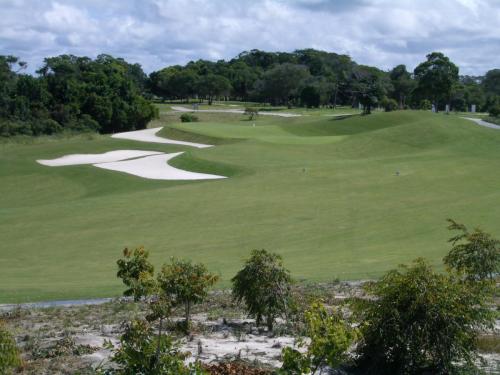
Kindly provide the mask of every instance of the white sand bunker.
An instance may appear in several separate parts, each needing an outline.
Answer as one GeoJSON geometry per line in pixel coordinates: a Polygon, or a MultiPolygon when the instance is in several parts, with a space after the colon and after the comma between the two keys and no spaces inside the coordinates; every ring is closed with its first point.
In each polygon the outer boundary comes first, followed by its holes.
{"type": "Polygon", "coordinates": [[[112,151],[99,154],[73,154],[50,160],[37,160],[37,163],[48,166],[62,166],[75,165],[92,164],[110,162],[118,161],[140,157],[161,154],[163,152],[134,150],[118,150],[116,151],[112,151]]]}
{"type": "Polygon", "coordinates": [[[156,133],[160,131],[162,127],[157,128],[153,128],[135,131],[126,132],[113,134],[112,138],[132,140],[146,142],[166,144],[171,144],[189,146],[199,148],[205,148],[212,147],[212,145],[203,144],[173,140],[166,138],[157,136],[156,133]]]}
{"type": "Polygon", "coordinates": [[[137,159],[113,162],[106,163],[94,164],[95,167],[122,172],[149,179],[166,180],[195,180],[218,179],[226,178],[225,176],[221,176],[201,173],[191,172],[175,168],[167,164],[168,161],[173,158],[182,154],[184,152],[178,152],[178,153],[155,155],[137,159]]]}
{"type": "Polygon", "coordinates": [[[134,150],[119,150],[98,154],[73,154],[50,160],[36,160],[40,164],[53,167],[75,165],[91,164],[96,167],[116,171],[122,172],[149,179],[166,180],[194,180],[221,179],[227,177],[215,175],[185,171],[168,165],[168,161],[173,158],[182,154],[182,152],[167,154],[161,152],[134,150]]]}

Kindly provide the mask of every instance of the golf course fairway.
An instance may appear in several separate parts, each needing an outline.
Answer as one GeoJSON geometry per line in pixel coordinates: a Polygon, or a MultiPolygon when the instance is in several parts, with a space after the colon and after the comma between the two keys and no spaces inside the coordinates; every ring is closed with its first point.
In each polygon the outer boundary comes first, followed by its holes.
{"type": "Polygon", "coordinates": [[[500,205],[491,203],[500,201],[500,131],[479,126],[457,116],[418,111],[400,111],[342,118],[317,115],[288,118],[260,116],[252,122],[240,114],[200,113],[200,122],[179,123],[177,113],[165,112],[155,124],[164,127],[157,135],[180,140],[215,145],[202,149],[182,145],[139,142],[94,135],[0,142],[0,303],[117,296],[123,289],[116,277],[116,262],[124,247],[146,246],[157,268],[173,255],[205,263],[210,270],[221,274],[220,286],[230,286],[229,281],[252,249],[265,249],[279,253],[295,279],[301,281],[330,281],[336,278],[350,280],[376,278],[389,269],[422,256],[440,268],[442,258],[450,248],[446,219],[451,218],[472,227],[478,226],[496,236],[500,235],[500,205]],[[35,162],[75,154],[103,153],[116,150],[146,150],[166,153],[185,152],[169,162],[174,167],[189,171],[229,177],[221,180],[179,181],[149,180],[128,174],[84,165],[49,167],[35,162]]]}

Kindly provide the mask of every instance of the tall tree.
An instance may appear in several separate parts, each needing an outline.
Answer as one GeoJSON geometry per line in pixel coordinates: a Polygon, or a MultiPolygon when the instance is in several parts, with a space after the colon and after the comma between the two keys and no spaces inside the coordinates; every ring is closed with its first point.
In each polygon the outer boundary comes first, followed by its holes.
{"type": "Polygon", "coordinates": [[[414,73],[415,78],[418,82],[418,90],[429,99],[432,100],[437,111],[440,101],[449,104],[453,85],[458,81],[458,74],[459,70],[457,66],[447,57],[442,53],[438,52],[434,52],[426,56],[427,57],[426,61],[421,63],[415,68],[414,73]]]}
{"type": "Polygon", "coordinates": [[[398,101],[400,109],[403,109],[406,103],[407,98],[415,88],[416,84],[411,75],[406,69],[406,65],[399,65],[391,70],[390,75],[391,82],[394,88],[394,98],[398,101]]]}
{"type": "Polygon", "coordinates": [[[496,95],[500,95],[500,69],[494,69],[487,72],[482,82],[483,86],[487,93],[496,95]]]}
{"type": "Polygon", "coordinates": [[[221,75],[215,74],[208,74],[208,75],[200,77],[198,84],[198,91],[201,96],[208,98],[208,104],[211,105],[215,97],[222,96],[228,96],[230,92],[231,88],[231,84],[229,80],[225,77],[221,75]]]}
{"type": "Polygon", "coordinates": [[[260,80],[256,84],[256,91],[258,96],[262,99],[267,100],[274,104],[288,104],[289,101],[299,96],[299,89],[304,81],[311,76],[306,66],[287,63],[275,65],[272,69],[265,72],[260,80]]]}

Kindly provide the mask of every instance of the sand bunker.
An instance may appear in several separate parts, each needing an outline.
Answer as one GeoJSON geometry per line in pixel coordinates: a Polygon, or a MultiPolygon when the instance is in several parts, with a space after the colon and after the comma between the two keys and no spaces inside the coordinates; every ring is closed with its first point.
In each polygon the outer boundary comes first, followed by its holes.
{"type": "MultiPolygon", "coordinates": [[[[177,112],[189,112],[212,113],[227,113],[244,114],[245,112],[244,110],[232,109],[221,109],[195,110],[180,106],[171,106],[172,109],[177,112]]],[[[302,115],[292,113],[264,111],[259,111],[258,114],[261,115],[273,116],[284,117],[299,117],[302,115]]]]}
{"type": "Polygon", "coordinates": [[[169,180],[194,180],[217,179],[227,178],[223,176],[191,172],[175,168],[167,164],[168,161],[173,158],[182,154],[183,152],[178,153],[165,154],[149,156],[137,159],[123,161],[95,164],[94,166],[105,169],[123,172],[148,179],[169,180]]]}
{"type": "Polygon", "coordinates": [[[36,160],[40,164],[53,167],[61,166],[91,164],[95,167],[122,172],[149,179],[168,180],[195,180],[216,179],[227,178],[222,176],[192,172],[178,169],[167,164],[169,160],[184,153],[182,152],[168,154],[152,151],[128,150],[118,150],[99,154],[79,154],[67,155],[56,159],[48,160],[36,160]]]}
{"type": "Polygon", "coordinates": [[[130,150],[118,150],[116,151],[112,151],[99,154],[73,154],[50,160],[37,160],[37,163],[48,166],[62,166],[75,165],[92,164],[110,162],[118,161],[135,158],[152,155],[163,154],[160,152],[152,151],[130,150]]]}
{"type": "Polygon", "coordinates": [[[205,148],[212,147],[212,145],[203,144],[173,140],[166,138],[157,136],[156,133],[160,131],[163,127],[155,128],[127,132],[112,134],[112,138],[132,140],[146,142],[166,144],[172,144],[188,146],[199,148],[205,148]]]}

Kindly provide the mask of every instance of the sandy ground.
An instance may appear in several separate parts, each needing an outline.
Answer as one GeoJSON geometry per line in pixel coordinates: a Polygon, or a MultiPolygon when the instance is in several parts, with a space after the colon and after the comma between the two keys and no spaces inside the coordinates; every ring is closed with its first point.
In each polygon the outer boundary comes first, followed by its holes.
{"type": "Polygon", "coordinates": [[[145,156],[161,154],[162,152],[134,150],[118,150],[99,154],[73,154],[50,160],[37,160],[37,163],[48,166],[61,166],[76,165],[91,164],[111,162],[141,157],[145,156]]]}
{"type": "Polygon", "coordinates": [[[126,132],[113,134],[112,138],[132,140],[144,142],[158,143],[165,144],[172,144],[188,146],[199,148],[205,148],[212,147],[212,145],[201,144],[197,143],[188,142],[173,140],[162,137],[157,136],[156,133],[160,131],[163,127],[157,127],[159,128],[154,128],[135,131],[126,132]]]}
{"type": "MultiPolygon", "coordinates": [[[[244,114],[245,112],[244,110],[234,109],[228,109],[224,110],[220,109],[200,110],[194,110],[186,107],[178,106],[173,106],[171,107],[174,111],[181,112],[189,112],[212,113],[227,113],[244,114]]],[[[298,114],[279,112],[275,112],[259,111],[258,114],[261,115],[275,116],[284,117],[299,117],[303,115],[298,114]]]]}
{"type": "Polygon", "coordinates": [[[182,154],[184,152],[178,152],[178,153],[154,155],[131,160],[94,164],[95,167],[122,172],[149,179],[168,180],[195,180],[218,179],[227,178],[222,176],[207,174],[185,171],[168,165],[168,161],[173,158],[182,154]]]}
{"type": "Polygon", "coordinates": [[[498,125],[493,124],[480,119],[475,118],[463,117],[462,118],[469,120],[470,120],[481,126],[483,126],[494,129],[500,129],[500,126],[498,125]]]}

